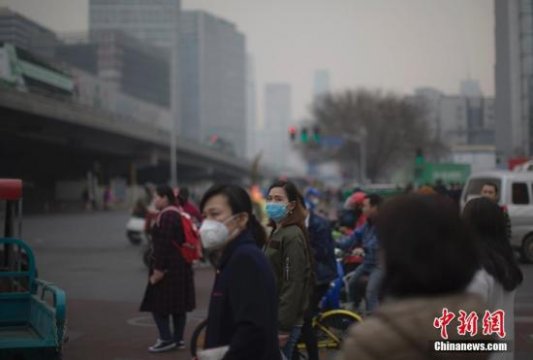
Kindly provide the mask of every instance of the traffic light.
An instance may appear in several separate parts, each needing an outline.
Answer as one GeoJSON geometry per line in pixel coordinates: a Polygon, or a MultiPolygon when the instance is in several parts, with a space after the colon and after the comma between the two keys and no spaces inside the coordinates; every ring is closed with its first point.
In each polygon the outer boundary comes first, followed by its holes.
{"type": "Polygon", "coordinates": [[[219,138],[220,137],[216,134],[214,134],[210,136],[210,140],[209,140],[212,145],[216,144],[218,142],[219,138]]]}
{"type": "Polygon", "coordinates": [[[300,139],[303,144],[307,144],[309,139],[308,136],[308,129],[304,127],[304,128],[301,129],[300,138],[300,139]]]}
{"type": "Polygon", "coordinates": [[[313,129],[313,141],[316,143],[320,143],[321,137],[320,131],[320,127],[316,126],[313,129]]]}
{"type": "Polygon", "coordinates": [[[291,142],[294,142],[296,139],[296,133],[297,131],[295,127],[290,127],[289,130],[289,135],[291,142]]]}

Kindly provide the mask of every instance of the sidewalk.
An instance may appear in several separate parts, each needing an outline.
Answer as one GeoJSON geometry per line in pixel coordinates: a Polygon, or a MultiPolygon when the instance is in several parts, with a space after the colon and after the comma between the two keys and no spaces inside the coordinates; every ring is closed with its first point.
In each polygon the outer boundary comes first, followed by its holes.
{"type": "Polygon", "coordinates": [[[68,299],[67,322],[69,341],[64,347],[64,360],[86,360],[90,359],[107,360],[138,360],[159,359],[190,360],[189,345],[190,337],[196,325],[206,317],[209,296],[213,279],[213,273],[210,268],[197,268],[195,274],[196,280],[197,306],[196,310],[188,314],[185,332],[186,349],[171,351],[167,353],[152,354],[147,351],[148,347],[154,343],[157,337],[157,331],[150,314],[139,312],[139,303],[92,300],[84,300],[68,299]]]}

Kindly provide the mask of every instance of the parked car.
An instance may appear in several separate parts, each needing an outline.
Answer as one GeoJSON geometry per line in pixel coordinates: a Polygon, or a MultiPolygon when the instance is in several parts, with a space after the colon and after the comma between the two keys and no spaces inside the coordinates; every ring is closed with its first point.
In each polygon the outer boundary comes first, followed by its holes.
{"type": "Polygon", "coordinates": [[[511,245],[520,252],[522,259],[527,262],[533,263],[533,172],[491,171],[473,174],[469,177],[463,189],[461,197],[461,209],[463,209],[466,203],[471,199],[480,196],[482,186],[486,183],[492,183],[496,185],[498,189],[498,201],[499,205],[505,208],[509,215],[511,223],[511,245]]]}
{"type": "Polygon", "coordinates": [[[133,216],[129,218],[129,219],[126,225],[126,235],[129,240],[131,244],[138,245],[142,243],[147,243],[147,237],[145,231],[145,218],[142,218],[133,216]]]}

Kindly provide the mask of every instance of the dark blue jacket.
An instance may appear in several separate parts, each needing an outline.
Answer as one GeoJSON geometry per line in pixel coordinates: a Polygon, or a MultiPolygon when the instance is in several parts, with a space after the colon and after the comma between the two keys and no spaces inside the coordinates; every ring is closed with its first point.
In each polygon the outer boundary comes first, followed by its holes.
{"type": "Polygon", "coordinates": [[[346,251],[350,251],[357,247],[361,246],[363,248],[365,255],[361,266],[367,270],[370,271],[376,267],[378,262],[378,252],[379,244],[375,228],[368,220],[367,223],[354,231],[348,236],[340,240],[337,244],[338,247],[346,251]]]}
{"type": "Polygon", "coordinates": [[[334,250],[335,246],[335,242],[332,236],[332,231],[329,221],[324,218],[317,215],[313,212],[310,213],[308,228],[309,238],[315,261],[314,264],[315,284],[319,285],[329,283],[337,277],[337,268],[334,250]]]}
{"type": "Polygon", "coordinates": [[[206,338],[206,348],[212,348],[229,345],[230,349],[223,359],[262,360],[280,360],[280,354],[278,342],[277,317],[277,304],[278,300],[274,275],[270,264],[261,250],[257,245],[249,231],[244,231],[237,238],[230,242],[224,251],[220,260],[210,300],[206,338]]]}

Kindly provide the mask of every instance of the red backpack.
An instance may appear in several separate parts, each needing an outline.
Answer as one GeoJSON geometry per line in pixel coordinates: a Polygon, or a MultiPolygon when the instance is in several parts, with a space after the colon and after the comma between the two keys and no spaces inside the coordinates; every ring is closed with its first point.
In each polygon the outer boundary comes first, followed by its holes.
{"type": "Polygon", "coordinates": [[[180,209],[174,206],[170,206],[161,211],[160,215],[166,211],[172,211],[178,213],[181,223],[181,225],[184,237],[184,243],[180,245],[174,242],[173,241],[174,246],[180,250],[182,256],[187,263],[191,264],[193,261],[198,260],[202,257],[202,248],[199,234],[198,230],[191,217],[191,216],[180,209]]]}

